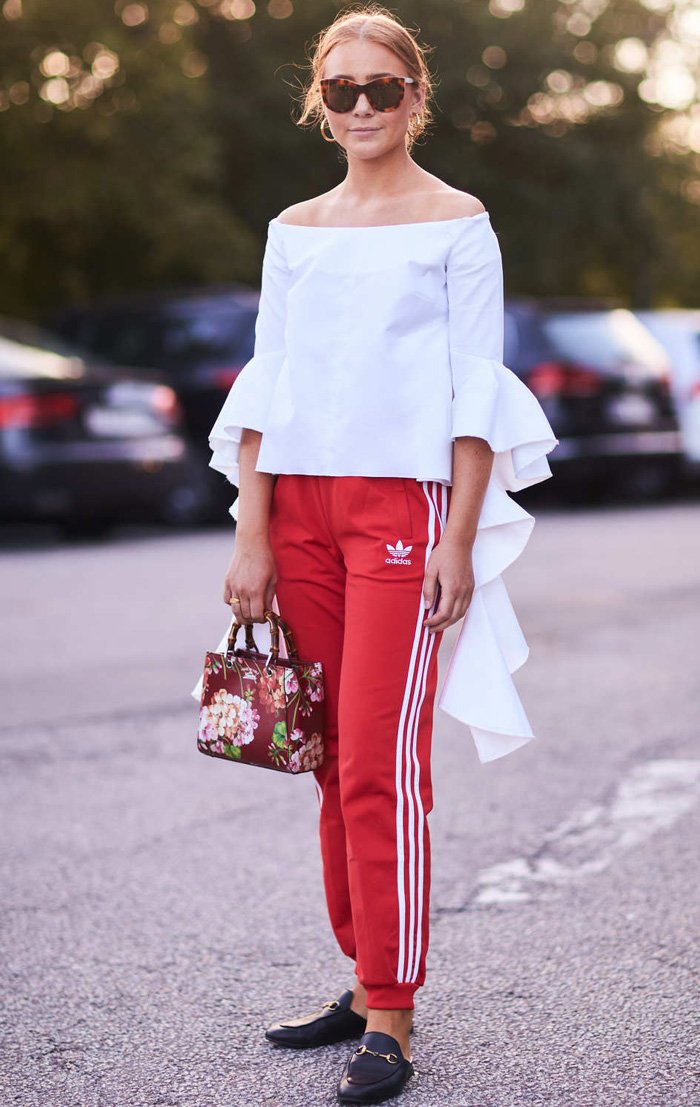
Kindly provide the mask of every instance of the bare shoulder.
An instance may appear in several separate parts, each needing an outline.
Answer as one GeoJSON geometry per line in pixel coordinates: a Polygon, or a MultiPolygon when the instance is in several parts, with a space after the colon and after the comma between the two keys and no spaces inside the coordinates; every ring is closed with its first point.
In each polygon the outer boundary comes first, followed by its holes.
{"type": "Polygon", "coordinates": [[[278,222],[298,225],[311,226],[316,225],[322,222],[323,210],[322,197],[314,197],[314,198],[290,205],[281,211],[277,217],[278,222]]]}
{"type": "MultiPolygon", "coordinates": [[[[407,195],[404,202],[373,207],[370,217],[373,222],[393,221],[404,222],[442,221],[478,215],[486,211],[484,204],[475,196],[451,187],[433,177],[430,188],[407,195]]],[[[277,217],[278,223],[307,226],[330,226],[347,223],[348,211],[338,197],[336,188],[329,192],[289,206],[282,210],[277,217]]],[[[367,221],[367,213],[360,216],[360,226],[367,221]]]]}
{"type": "Polygon", "coordinates": [[[448,220],[474,216],[484,213],[486,209],[483,203],[475,196],[469,193],[448,187],[436,193],[433,205],[433,218],[448,220]]]}

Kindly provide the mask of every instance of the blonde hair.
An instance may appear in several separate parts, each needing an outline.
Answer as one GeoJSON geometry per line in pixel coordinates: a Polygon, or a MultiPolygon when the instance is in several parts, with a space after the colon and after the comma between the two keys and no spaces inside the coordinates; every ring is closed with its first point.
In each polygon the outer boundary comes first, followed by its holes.
{"type": "Polygon", "coordinates": [[[410,151],[414,143],[424,132],[434,118],[427,102],[433,91],[433,81],[426,60],[430,48],[418,43],[413,32],[400,23],[387,9],[377,4],[363,4],[338,14],[333,22],[319,33],[312,42],[312,53],[309,59],[310,76],[302,95],[302,112],[296,123],[300,126],[322,126],[325,118],[319,82],[327,56],[335,46],[357,39],[363,39],[386,47],[400,59],[406,75],[420,81],[425,90],[424,107],[410,116],[406,138],[406,148],[410,151]]]}

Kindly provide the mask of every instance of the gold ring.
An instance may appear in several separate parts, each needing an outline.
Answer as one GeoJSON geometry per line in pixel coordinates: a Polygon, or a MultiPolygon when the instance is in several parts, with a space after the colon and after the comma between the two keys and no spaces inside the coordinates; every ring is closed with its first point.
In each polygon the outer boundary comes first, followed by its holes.
{"type": "Polygon", "coordinates": [[[230,598],[229,603],[229,604],[236,603],[240,603],[240,598],[236,596],[230,598]]]}

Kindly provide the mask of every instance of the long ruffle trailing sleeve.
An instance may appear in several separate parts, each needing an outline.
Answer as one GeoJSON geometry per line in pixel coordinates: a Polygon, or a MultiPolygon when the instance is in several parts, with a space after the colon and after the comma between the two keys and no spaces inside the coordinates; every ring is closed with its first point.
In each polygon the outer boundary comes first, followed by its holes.
{"type": "MultiPolygon", "coordinates": [[[[535,737],[511,675],[528,659],[529,649],[501,575],[526,547],[536,520],[507,493],[520,491],[552,476],[547,456],[559,443],[533,391],[503,363],[503,280],[500,248],[487,214],[433,223],[353,228],[311,228],[270,221],[263,266],[254,356],[241,370],[210,433],[211,465],[236,486],[242,427],[264,432],[256,468],[268,472],[321,472],[405,476],[451,483],[452,439],[472,435],[487,440],[495,455],[473,546],[474,592],[452,648],[438,700],[439,708],[469,727],[481,763],[503,757],[535,737]],[[405,455],[393,442],[388,453],[368,435],[367,444],[349,450],[341,432],[328,438],[325,455],[303,453],[314,431],[323,438],[322,411],[306,413],[307,427],[301,422],[291,396],[312,386],[294,363],[287,298],[297,279],[296,311],[311,310],[303,301],[304,284],[316,303],[306,328],[325,315],[351,340],[336,309],[351,289],[330,279],[334,271],[340,281],[342,272],[354,274],[356,296],[365,291],[361,304],[366,367],[357,346],[350,351],[354,378],[365,369],[374,374],[371,400],[389,424],[399,411],[419,411],[420,440],[407,433],[405,455]],[[386,392],[377,384],[378,366],[391,368],[400,323],[408,333],[413,326],[418,357],[403,359],[400,375],[388,371],[386,392]],[[380,302],[390,272],[394,299],[380,302]],[[308,275],[316,271],[322,283],[315,287],[308,275]],[[319,300],[325,283],[328,311],[319,300]],[[405,395],[397,396],[397,379],[405,395]],[[432,367],[427,383],[424,366],[432,367]]],[[[342,386],[349,362],[329,334],[322,334],[325,386],[342,386]]],[[[268,624],[254,625],[258,648],[269,649],[268,624]]],[[[308,375],[314,372],[314,360],[303,362],[308,375]]],[[[231,622],[216,649],[224,648],[231,622]]],[[[191,695],[201,697],[201,678],[191,695]]]]}

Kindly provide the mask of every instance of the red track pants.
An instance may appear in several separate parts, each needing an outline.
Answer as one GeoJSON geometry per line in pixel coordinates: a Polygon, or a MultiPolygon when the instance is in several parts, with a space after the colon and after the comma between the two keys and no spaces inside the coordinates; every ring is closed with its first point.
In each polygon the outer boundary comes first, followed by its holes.
{"type": "Polygon", "coordinates": [[[430,757],[440,632],[430,632],[422,623],[437,607],[424,608],[422,592],[427,558],[444,531],[451,488],[437,482],[398,477],[330,476],[280,474],[275,482],[270,515],[270,536],[278,574],[276,593],[281,616],[291,625],[300,657],[323,662],[326,690],[325,758],[315,777],[320,808],[319,821],[324,884],[331,926],[342,951],[355,961],[355,970],[373,1008],[413,1008],[415,990],[424,983],[429,926],[430,844],[427,817],[433,805],[430,757]]]}

